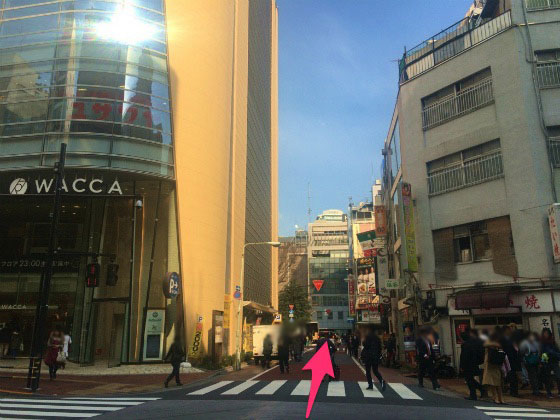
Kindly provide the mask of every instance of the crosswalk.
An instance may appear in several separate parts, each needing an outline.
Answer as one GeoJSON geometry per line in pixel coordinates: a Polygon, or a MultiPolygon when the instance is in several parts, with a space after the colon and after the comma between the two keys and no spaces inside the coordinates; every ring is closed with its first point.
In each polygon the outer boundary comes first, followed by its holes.
{"type": "Polygon", "coordinates": [[[0,419],[23,419],[68,418],[89,418],[135,406],[143,404],[149,401],[159,400],[159,398],[94,398],[72,397],[74,398],[57,399],[35,398],[0,398],[0,419]]]}
{"type": "MultiPolygon", "coordinates": [[[[269,396],[296,397],[309,396],[311,385],[311,380],[288,381],[284,380],[263,381],[255,380],[249,380],[243,382],[225,381],[221,381],[188,393],[187,396],[201,396],[208,397],[227,396],[241,396],[245,397],[256,396],[269,396]]],[[[387,398],[398,398],[406,400],[422,400],[422,397],[410,389],[407,385],[400,383],[387,383],[388,389],[383,393],[375,384],[372,390],[367,389],[367,382],[335,381],[330,381],[326,386],[326,392],[324,396],[330,398],[338,398],[352,396],[363,398],[376,398],[380,399],[387,398]]]]}
{"type": "Polygon", "coordinates": [[[510,406],[506,407],[494,406],[476,406],[476,408],[484,412],[484,414],[496,420],[533,419],[537,419],[541,418],[546,419],[553,419],[560,418],[560,413],[553,413],[548,410],[539,408],[532,408],[514,407],[510,406]]]}

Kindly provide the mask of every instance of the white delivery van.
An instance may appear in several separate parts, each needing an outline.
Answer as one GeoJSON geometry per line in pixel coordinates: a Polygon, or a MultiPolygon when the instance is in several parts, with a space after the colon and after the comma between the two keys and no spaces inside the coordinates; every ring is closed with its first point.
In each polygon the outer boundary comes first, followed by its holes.
{"type": "Polygon", "coordinates": [[[272,358],[274,359],[278,357],[278,339],[280,335],[281,324],[275,324],[273,325],[260,325],[252,327],[253,341],[253,355],[256,365],[263,356],[263,342],[266,336],[270,333],[273,345],[272,358]]]}

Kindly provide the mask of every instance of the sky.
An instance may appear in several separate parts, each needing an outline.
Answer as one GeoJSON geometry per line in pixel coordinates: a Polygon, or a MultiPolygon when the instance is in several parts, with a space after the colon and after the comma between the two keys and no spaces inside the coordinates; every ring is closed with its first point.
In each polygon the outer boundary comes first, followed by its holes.
{"type": "Polygon", "coordinates": [[[393,112],[398,88],[398,66],[396,60],[402,55],[405,46],[411,48],[462,18],[473,0],[438,0],[434,2],[419,0],[277,0],[279,16],[279,236],[292,236],[296,225],[306,229],[308,221],[308,200],[311,208],[311,221],[325,209],[347,210],[350,196],[354,203],[371,199],[371,187],[375,180],[380,178],[381,152],[393,112]]]}

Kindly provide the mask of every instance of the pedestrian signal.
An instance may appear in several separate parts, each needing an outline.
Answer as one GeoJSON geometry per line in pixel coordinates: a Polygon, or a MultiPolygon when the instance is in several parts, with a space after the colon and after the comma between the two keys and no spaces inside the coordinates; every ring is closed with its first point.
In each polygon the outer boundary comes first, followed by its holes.
{"type": "Polygon", "coordinates": [[[86,286],[89,287],[98,287],[99,285],[99,279],[100,265],[97,263],[91,263],[86,266],[86,286]]]}

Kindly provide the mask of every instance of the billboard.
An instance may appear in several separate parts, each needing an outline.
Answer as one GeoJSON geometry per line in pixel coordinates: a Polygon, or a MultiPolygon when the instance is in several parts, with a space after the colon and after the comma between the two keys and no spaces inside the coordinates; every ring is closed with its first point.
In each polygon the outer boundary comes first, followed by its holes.
{"type": "Polygon", "coordinates": [[[404,224],[406,240],[407,267],[409,271],[416,272],[418,271],[415,236],[414,209],[411,194],[411,184],[402,182],[402,200],[403,206],[404,224]]]}

